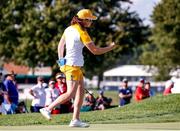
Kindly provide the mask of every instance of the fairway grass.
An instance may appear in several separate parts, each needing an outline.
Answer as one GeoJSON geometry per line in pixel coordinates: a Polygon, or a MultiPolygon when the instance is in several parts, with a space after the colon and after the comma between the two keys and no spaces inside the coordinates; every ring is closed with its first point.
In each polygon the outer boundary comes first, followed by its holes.
{"type": "Polygon", "coordinates": [[[23,131],[21,130],[26,131],[165,131],[180,130],[180,123],[142,123],[138,124],[90,124],[92,125],[88,128],[71,128],[66,125],[57,125],[51,126],[53,125],[48,126],[44,125],[32,126],[2,126],[0,127],[0,131],[23,131]]]}

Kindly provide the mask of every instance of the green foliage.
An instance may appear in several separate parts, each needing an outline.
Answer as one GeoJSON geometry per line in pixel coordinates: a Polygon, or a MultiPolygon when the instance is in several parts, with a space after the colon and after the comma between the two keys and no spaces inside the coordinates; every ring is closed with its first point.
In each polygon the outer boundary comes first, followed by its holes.
{"type": "MultiPolygon", "coordinates": [[[[102,124],[129,123],[151,123],[172,122],[180,122],[180,110],[179,112],[180,105],[179,98],[180,100],[180,96],[179,94],[173,95],[163,96],[161,95],[146,99],[141,102],[136,103],[132,103],[126,106],[120,108],[118,107],[101,111],[94,111],[85,113],[81,113],[81,119],[90,123],[98,124],[102,124]]],[[[73,114],[66,114],[54,115],[52,120],[48,121],[42,117],[39,113],[33,113],[35,114],[28,113],[30,114],[25,114],[7,115],[1,116],[0,123],[1,126],[17,126],[24,125],[22,126],[29,125],[51,125],[68,124],[71,119],[72,115],[73,114]]]]}
{"type": "Polygon", "coordinates": [[[141,59],[143,64],[156,65],[154,66],[158,67],[159,73],[158,71],[159,75],[157,76],[159,80],[164,80],[168,79],[170,71],[172,71],[178,68],[179,68],[180,62],[180,57],[179,59],[180,53],[180,38],[179,40],[180,32],[180,1],[178,0],[162,0],[155,8],[152,17],[153,23],[154,21],[154,26],[152,30],[152,35],[150,39],[150,43],[148,43],[143,54],[141,59]]]}
{"type": "Polygon", "coordinates": [[[0,52],[1,56],[3,56],[7,59],[13,60],[17,63],[27,65],[31,67],[34,67],[41,63],[46,65],[53,66],[55,62],[57,55],[56,51],[58,42],[61,37],[57,35],[62,33],[65,27],[65,23],[68,21],[67,17],[70,9],[67,1],[61,2],[58,1],[53,5],[52,1],[46,0],[48,1],[39,1],[41,0],[33,1],[29,1],[15,0],[13,1],[7,1],[1,9],[2,14],[6,14],[1,16],[1,21],[0,26],[1,24],[0,44],[2,47],[0,52]]]}
{"type": "Polygon", "coordinates": [[[127,55],[133,56],[134,52],[136,52],[137,47],[142,44],[147,40],[148,32],[148,27],[143,26],[142,22],[138,15],[134,12],[130,12],[128,8],[124,9],[120,6],[124,3],[120,1],[128,2],[128,0],[103,0],[99,1],[91,0],[86,1],[74,0],[65,0],[59,1],[47,0],[41,1],[43,0],[32,0],[28,1],[22,0],[8,0],[3,2],[3,8],[0,8],[1,13],[0,14],[0,26],[0,54],[5,60],[12,61],[12,60],[20,64],[24,64],[29,66],[34,67],[40,64],[47,65],[58,68],[56,64],[57,54],[57,46],[61,36],[64,30],[70,23],[72,17],[76,15],[77,11],[83,8],[89,8],[98,16],[98,20],[94,22],[94,27],[88,31],[95,43],[99,46],[105,46],[109,44],[113,41],[119,45],[118,49],[108,53],[101,56],[95,56],[87,51],[84,52],[85,58],[85,71],[87,75],[86,77],[90,77],[93,75],[97,75],[102,76],[102,72],[107,69],[120,62],[122,56],[127,55]]]}

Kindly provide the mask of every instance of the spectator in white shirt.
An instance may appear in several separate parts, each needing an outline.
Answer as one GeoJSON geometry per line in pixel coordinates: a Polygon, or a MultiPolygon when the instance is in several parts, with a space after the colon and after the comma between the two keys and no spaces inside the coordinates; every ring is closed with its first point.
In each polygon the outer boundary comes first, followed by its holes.
{"type": "Polygon", "coordinates": [[[45,87],[43,85],[44,81],[42,77],[38,77],[37,80],[37,84],[31,88],[30,88],[29,92],[33,97],[32,103],[31,106],[31,112],[39,112],[39,109],[43,108],[44,106],[45,108],[45,102],[46,98],[45,87]]]}
{"type": "Polygon", "coordinates": [[[49,86],[47,87],[50,87],[45,89],[46,95],[46,99],[45,106],[47,106],[51,104],[59,95],[59,93],[58,89],[55,88],[55,81],[54,80],[50,80],[49,82],[49,86]]]}

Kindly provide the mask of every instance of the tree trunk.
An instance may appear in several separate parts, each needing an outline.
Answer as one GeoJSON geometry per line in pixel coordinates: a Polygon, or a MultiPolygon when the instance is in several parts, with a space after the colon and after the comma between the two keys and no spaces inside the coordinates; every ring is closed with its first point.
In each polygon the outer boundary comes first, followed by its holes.
{"type": "Polygon", "coordinates": [[[99,91],[100,87],[100,83],[103,79],[103,76],[101,72],[99,75],[98,73],[98,81],[97,88],[99,91]]]}

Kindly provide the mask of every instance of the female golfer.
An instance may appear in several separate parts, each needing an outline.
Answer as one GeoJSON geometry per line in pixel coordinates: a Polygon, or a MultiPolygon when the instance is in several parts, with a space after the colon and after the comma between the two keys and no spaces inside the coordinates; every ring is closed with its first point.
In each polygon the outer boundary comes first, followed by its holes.
{"type": "Polygon", "coordinates": [[[107,47],[102,48],[96,47],[94,43],[91,39],[86,30],[86,28],[90,27],[92,23],[92,20],[96,20],[98,18],[97,17],[93,15],[91,11],[88,9],[83,9],[78,12],[76,16],[74,16],[71,22],[71,26],[65,29],[64,33],[59,43],[58,48],[58,54],[60,66],[60,70],[66,75],[67,85],[67,92],[58,97],[56,100],[47,107],[40,110],[41,114],[45,117],[50,120],[51,118],[50,113],[51,111],[56,105],[61,104],[67,101],[72,98],[74,98],[74,110],[72,119],[69,125],[71,127],[87,127],[90,125],[86,123],[81,121],[80,120],[80,109],[83,101],[84,93],[84,87],[83,74],[81,70],[81,66],[82,68],[84,63],[82,52],[84,46],[86,46],[94,55],[98,55],[103,54],[110,51],[116,47],[115,43],[113,42],[107,47]],[[66,44],[66,54],[64,58],[64,48],[66,44]]]}

